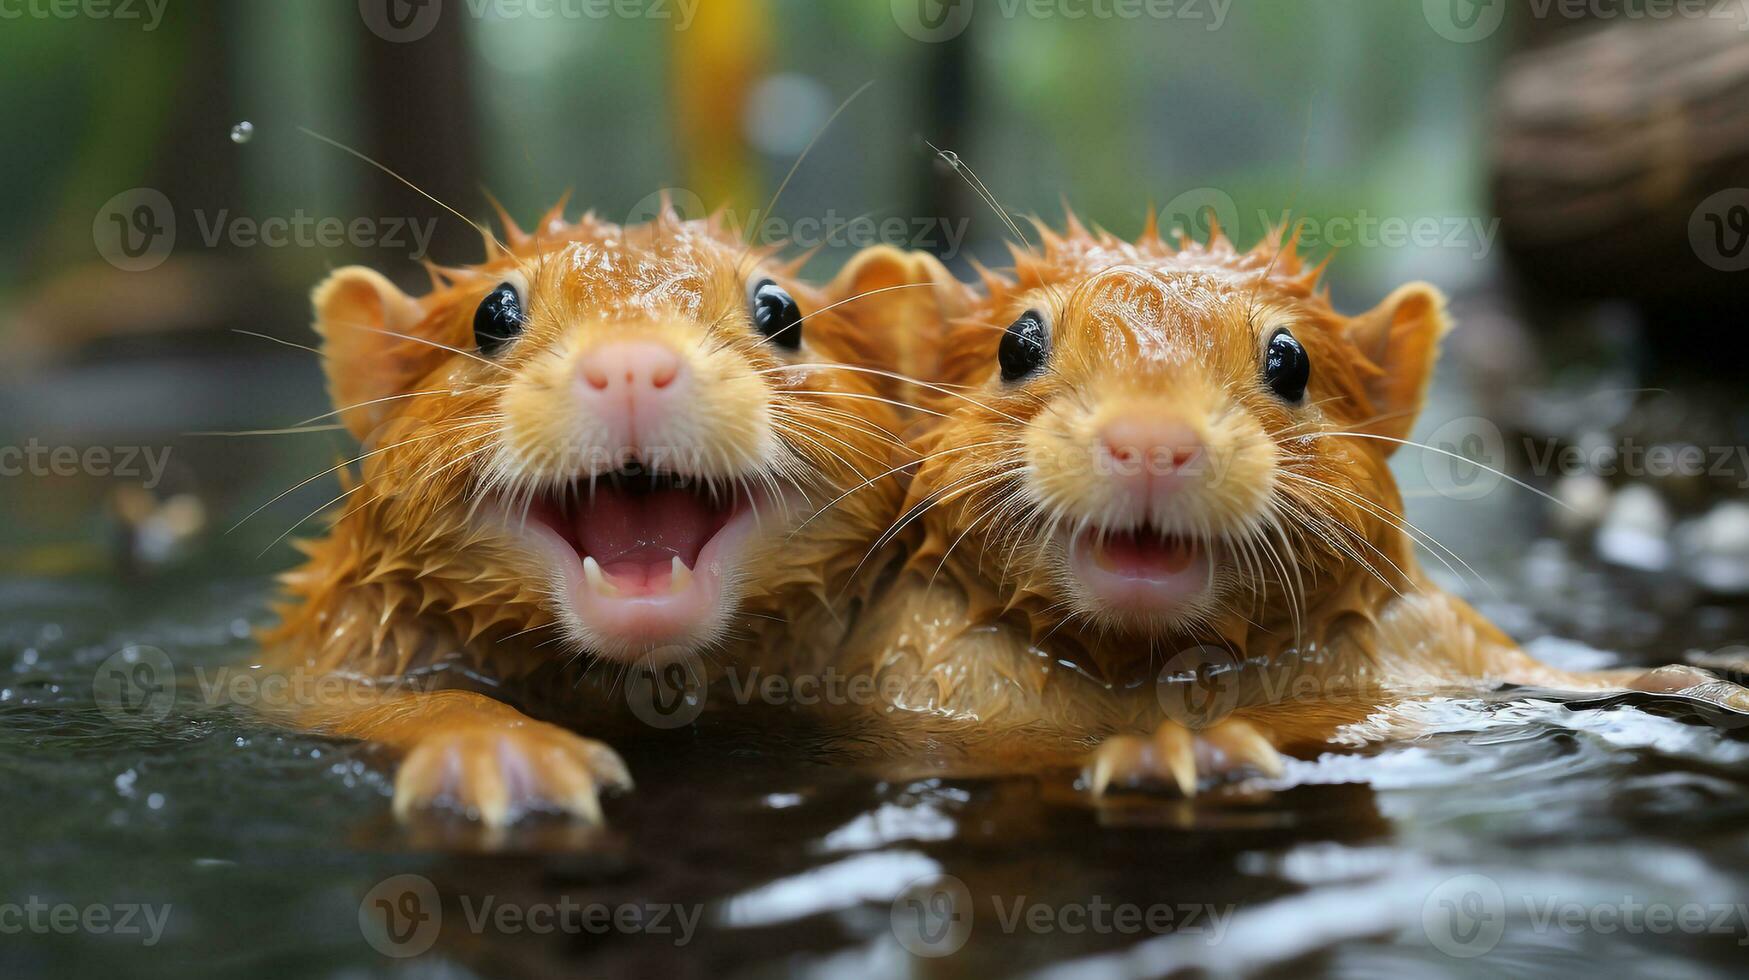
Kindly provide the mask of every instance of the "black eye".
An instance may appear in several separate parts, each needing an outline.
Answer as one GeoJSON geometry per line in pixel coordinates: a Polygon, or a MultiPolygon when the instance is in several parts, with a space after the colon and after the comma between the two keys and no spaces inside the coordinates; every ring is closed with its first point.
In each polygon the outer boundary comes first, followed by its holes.
{"type": "Polygon", "coordinates": [[[1043,316],[1038,310],[1028,310],[1008,327],[999,345],[998,355],[1003,381],[1014,382],[1033,373],[1045,364],[1048,347],[1047,330],[1043,316]]]}
{"type": "Polygon", "coordinates": [[[512,282],[504,282],[491,291],[483,300],[477,310],[474,320],[474,329],[477,346],[483,354],[495,355],[524,330],[526,319],[521,293],[512,282]]]}
{"type": "Polygon", "coordinates": [[[801,313],[795,300],[787,291],[770,279],[763,279],[756,284],[751,296],[751,313],[754,324],[759,333],[779,346],[789,350],[799,349],[801,341],[801,313]]]}
{"type": "Polygon", "coordinates": [[[1303,398],[1309,379],[1311,367],[1308,355],[1296,338],[1287,329],[1280,329],[1270,339],[1265,357],[1264,376],[1267,383],[1280,397],[1289,402],[1298,402],[1303,398]]]}

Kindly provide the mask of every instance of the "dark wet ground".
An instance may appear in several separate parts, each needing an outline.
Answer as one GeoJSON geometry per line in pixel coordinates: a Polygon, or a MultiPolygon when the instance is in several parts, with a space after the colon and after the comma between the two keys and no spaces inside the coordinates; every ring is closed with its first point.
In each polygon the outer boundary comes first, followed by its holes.
{"type": "MultiPolygon", "coordinates": [[[[606,804],[611,829],[589,832],[541,822],[490,840],[453,821],[398,828],[387,816],[389,784],[360,747],[269,732],[242,713],[203,704],[200,672],[249,657],[248,629],[266,618],[267,575],[285,556],[252,556],[333,492],[292,497],[263,524],[212,536],[184,564],[124,581],[114,575],[107,531],[56,520],[88,511],[104,486],[10,482],[8,512],[41,516],[9,529],[8,575],[0,585],[0,838],[12,843],[0,871],[0,975],[153,977],[991,975],[1122,976],[1190,972],[1296,976],[1313,969],[1368,975],[1711,975],[1741,971],[1749,935],[1749,725],[1650,697],[1567,702],[1531,691],[1431,703],[1412,710],[1429,735],[1292,764],[1284,777],[1191,802],[1133,801],[1096,808],[1060,779],[890,781],[845,763],[807,732],[726,723],[618,742],[640,788],[606,804]],[[120,649],[140,643],[166,652],[183,690],[175,704],[121,705],[100,686],[120,649]],[[90,916],[96,908],[112,925],[56,925],[55,914],[90,916]]],[[[1539,654],[1571,666],[1742,659],[1749,626],[1743,599],[1696,582],[1677,547],[1659,567],[1641,539],[1614,537],[1600,560],[1593,526],[1570,518],[1562,538],[1544,501],[1510,487],[1463,502],[1427,492],[1442,476],[1404,458],[1412,519],[1453,548],[1480,574],[1453,582],[1539,654]]],[[[332,453],[176,438],[183,480],[226,510],[265,499],[332,453]]],[[[257,386],[266,377],[309,398],[296,369],[277,362],[231,372],[224,383],[260,396],[224,399],[228,419],[170,421],[175,430],[284,424],[321,410],[257,386]]],[[[1527,423],[1582,440],[1557,409],[1473,403],[1449,380],[1433,421],[1487,415],[1513,446],[1527,423]]],[[[1650,481],[1675,523],[1703,515],[1733,491],[1703,480],[1698,488],[1650,481]]],[[[1669,426],[1639,409],[1606,423],[1596,409],[1568,414],[1582,427],[1669,426]]],[[[1631,379],[1576,376],[1544,389],[1559,393],[1641,386],[1631,379]]],[[[1603,525],[1657,523],[1618,498],[1603,525]]],[[[1716,439],[1743,439],[1729,401],[1716,439]]]]}

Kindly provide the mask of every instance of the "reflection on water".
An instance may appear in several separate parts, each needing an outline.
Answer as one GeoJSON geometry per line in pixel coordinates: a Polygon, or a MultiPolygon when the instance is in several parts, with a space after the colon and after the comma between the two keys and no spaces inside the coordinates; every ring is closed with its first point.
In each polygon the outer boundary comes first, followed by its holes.
{"type": "Polygon", "coordinates": [[[147,597],[103,585],[12,582],[0,591],[0,709],[7,789],[0,830],[20,845],[0,873],[0,897],[20,905],[164,909],[160,937],[25,928],[0,947],[7,976],[107,969],[133,976],[311,975],[858,974],[1129,976],[1187,970],[1286,972],[1314,966],[1382,972],[1422,968],[1477,974],[1581,967],[1701,975],[1739,963],[1749,936],[1742,827],[1749,821],[1749,741],[1732,720],[1647,695],[1574,702],[1531,691],[1405,705],[1354,730],[1355,750],[1291,763],[1281,779],[1229,788],[1195,804],[1133,798],[1095,807],[1075,795],[1070,772],[1026,779],[889,780],[846,764],[829,739],[744,723],[656,734],[622,745],[640,789],[607,804],[611,828],[591,831],[542,822],[487,840],[461,822],[433,820],[404,831],[387,819],[388,784],[359,747],[265,731],[241,713],[204,705],[191,675],[246,655],[248,625],[264,617],[263,582],[215,582],[147,597]],[[171,651],[183,692],[160,720],[131,718],[94,694],[94,674],[128,643],[171,651]],[[1406,742],[1369,740],[1400,725],[1427,733],[1406,742]]]}
{"type": "MultiPolygon", "coordinates": [[[[845,740],[740,713],[615,741],[638,779],[637,792],[606,801],[606,830],[539,821],[492,837],[453,819],[399,827],[387,816],[390,785],[363,747],[265,730],[244,712],[207,704],[202,672],[248,659],[250,628],[266,620],[270,584],[256,552],[332,492],[319,486],[235,536],[212,535],[190,564],[123,584],[95,572],[105,555],[40,544],[32,526],[13,528],[31,549],[0,585],[0,833],[14,845],[0,868],[0,974],[171,977],[718,975],[1132,976],[1188,971],[1297,975],[1312,967],[1378,975],[1578,972],[1710,975],[1741,965],[1749,939],[1749,727],[1729,713],[1646,694],[1574,700],[1531,689],[1403,705],[1350,729],[1348,751],[1291,762],[1280,779],[1228,787],[1194,803],[1125,797],[1094,807],[1076,792],[1072,771],[1009,779],[917,778],[938,769],[929,758],[897,758],[877,772],[845,755],[845,740]],[[136,704],[102,694],[113,671],[132,671],[165,657],[180,683],[136,704]]],[[[1705,579],[1602,562],[1571,523],[1545,522],[1537,497],[1507,492],[1460,503],[1430,497],[1413,456],[1398,460],[1417,525],[1460,550],[1469,565],[1437,573],[1545,659],[1576,670],[1690,659],[1744,678],[1745,607],[1705,579]],[[1531,540],[1545,523],[1570,537],[1531,540]]],[[[186,444],[176,457],[194,471],[238,475],[205,490],[215,513],[243,511],[326,464],[335,448],[186,444]]],[[[35,483],[10,487],[33,515],[90,513],[71,489],[35,483]]],[[[1644,497],[1587,511],[1651,528],[1644,497]]],[[[1666,520],[1677,562],[1698,545],[1674,540],[1690,518],[1666,520]]],[[[1735,539],[1714,527],[1705,543],[1720,557],[1735,539]]],[[[1684,514],[1706,514],[1716,501],[1685,500],[1684,514]]]]}

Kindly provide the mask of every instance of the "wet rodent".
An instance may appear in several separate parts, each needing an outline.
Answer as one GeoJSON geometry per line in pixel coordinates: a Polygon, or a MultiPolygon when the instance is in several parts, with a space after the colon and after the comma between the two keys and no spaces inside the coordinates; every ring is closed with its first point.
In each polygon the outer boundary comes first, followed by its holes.
{"type": "Polygon", "coordinates": [[[1407,437],[1424,400],[1447,318],[1443,296],[1428,284],[1407,284],[1359,317],[1336,313],[1289,236],[1274,235],[1243,252],[1217,232],[1207,243],[1161,237],[1152,218],[1133,243],[1069,220],[1061,233],[1039,224],[1040,248],[1016,248],[1013,275],[982,272],[982,298],[947,329],[933,406],[943,415],[915,441],[921,460],[900,522],[914,529],[904,573],[870,604],[841,657],[842,670],[877,676],[886,698],[871,722],[965,754],[965,768],[1087,763],[1085,783],[1096,794],[1115,786],[1152,785],[1184,793],[1231,773],[1280,770],[1279,749],[1327,750],[1332,733],[1401,696],[1519,684],[1586,690],[1634,687],[1744,700],[1743,691],[1686,668],[1569,674],[1534,661],[1469,606],[1424,575],[1387,460],[1407,437]]]}
{"type": "Polygon", "coordinates": [[[493,825],[542,808],[598,820],[598,788],[631,785],[625,765],[607,745],[580,734],[626,708],[625,671],[630,664],[721,664],[756,655],[832,595],[862,553],[860,531],[896,509],[903,488],[883,477],[896,451],[897,410],[877,391],[883,375],[848,369],[857,360],[880,360],[881,339],[860,336],[861,291],[883,268],[879,253],[851,263],[826,290],[807,286],[767,248],[749,248],[719,220],[683,220],[665,206],[651,223],[623,227],[588,215],[569,223],[560,203],[526,233],[507,218],[479,265],[431,269],[432,291],[413,298],[369,268],[341,268],[314,291],[315,322],[336,413],[365,449],[341,474],[345,488],[325,537],[299,544],[309,560],[283,578],[289,599],[262,638],[265,667],[345,682],[346,692],[283,707],[290,722],[312,731],[380,743],[403,758],[394,784],[397,814],[445,804],[493,825]],[[566,727],[528,715],[534,706],[566,727]]]}

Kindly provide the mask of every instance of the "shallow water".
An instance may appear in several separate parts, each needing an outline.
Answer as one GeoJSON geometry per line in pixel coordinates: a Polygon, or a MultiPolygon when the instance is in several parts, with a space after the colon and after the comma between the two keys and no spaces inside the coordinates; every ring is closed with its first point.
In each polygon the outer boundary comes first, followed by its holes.
{"type": "MultiPolygon", "coordinates": [[[[249,628],[266,620],[272,561],[248,559],[322,495],[270,528],[219,537],[171,574],[126,581],[107,574],[15,575],[0,582],[0,838],[13,843],[0,884],[0,975],[166,977],[728,975],[1124,976],[1195,972],[1297,975],[1311,966],[1365,975],[1629,972],[1702,977],[1742,967],[1749,939],[1749,725],[1650,695],[1571,702],[1531,690],[1414,705],[1404,711],[1427,735],[1292,763],[1281,780],[1230,787],[1194,803],[1131,798],[1096,807],[1075,793],[1070,772],[1040,778],[892,780],[845,763],[824,737],[729,720],[617,742],[640,788],[606,803],[610,829],[590,832],[542,821],[488,839],[460,821],[431,820],[403,830],[388,818],[389,783],[360,746],[278,733],[200,696],[204,670],[249,659],[249,628]],[[103,686],[130,644],[166,651],[179,684],[174,702],[119,703],[103,686]],[[131,920],[62,928],[48,911],[17,927],[34,902],[131,920]]],[[[1515,496],[1483,513],[1417,505],[1421,526],[1462,548],[1489,585],[1455,583],[1541,655],[1575,666],[1665,662],[1746,636],[1743,606],[1689,597],[1676,607],[1659,578],[1612,570],[1552,539],[1524,545],[1537,514],[1515,496]]]]}

